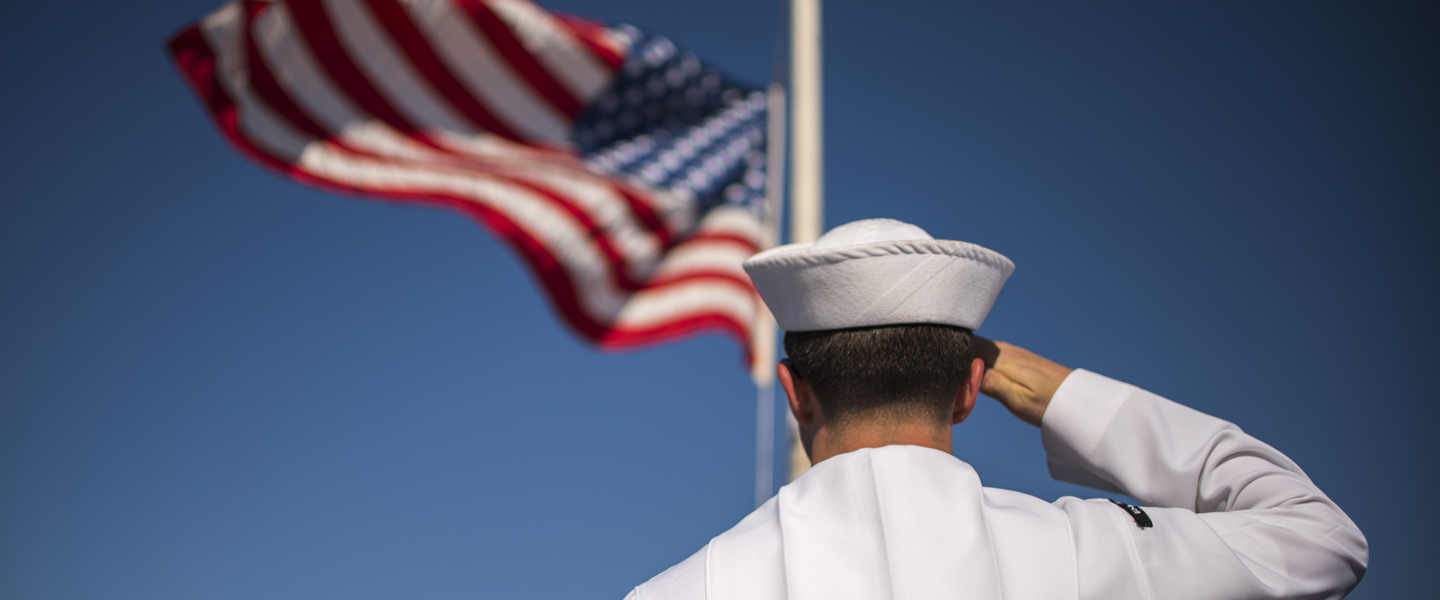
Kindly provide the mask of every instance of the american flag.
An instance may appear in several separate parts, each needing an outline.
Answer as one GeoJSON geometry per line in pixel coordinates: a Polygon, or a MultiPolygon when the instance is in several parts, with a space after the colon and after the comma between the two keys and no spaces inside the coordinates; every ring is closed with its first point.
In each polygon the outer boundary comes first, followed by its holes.
{"type": "Polygon", "coordinates": [[[702,331],[721,331],[747,342],[760,305],[740,262],[762,246],[767,104],[763,92],[734,82],[669,41],[628,26],[606,27],[578,18],[551,13],[525,0],[247,0],[230,3],[174,36],[168,45],[174,61],[226,139],[243,154],[300,182],[343,193],[457,209],[480,220],[528,264],[565,322],[583,337],[607,349],[652,343],[702,331]]]}

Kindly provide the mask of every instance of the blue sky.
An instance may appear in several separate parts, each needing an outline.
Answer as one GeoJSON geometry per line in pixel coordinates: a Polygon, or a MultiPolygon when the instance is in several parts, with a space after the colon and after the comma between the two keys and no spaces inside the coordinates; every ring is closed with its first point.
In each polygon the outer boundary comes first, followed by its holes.
{"type": "MultiPolygon", "coordinates": [[[[0,203],[0,598],[614,598],[695,550],[752,509],[754,393],[732,341],[715,335],[634,353],[598,353],[564,330],[519,262],[477,225],[454,213],[330,196],[277,178],[226,148],[160,50],[165,37],[218,5],[190,0],[166,2],[23,3],[1,20],[0,203]]],[[[1180,7],[898,2],[826,5],[826,225],[881,215],[917,223],[938,237],[980,242],[1018,263],[982,333],[1127,381],[1234,422],[1293,457],[1358,523],[1372,544],[1372,569],[1352,598],[1416,597],[1436,587],[1437,406],[1427,378],[1434,371],[1440,284],[1440,112],[1435,9],[1394,3],[1227,3],[1180,7]]],[[[776,3],[564,0],[546,6],[663,33],[741,78],[764,83],[770,75],[781,8],[776,3]]],[[[1048,480],[1037,432],[987,400],[957,432],[956,454],[974,464],[987,484],[1050,497],[1099,494],[1048,480]]]]}

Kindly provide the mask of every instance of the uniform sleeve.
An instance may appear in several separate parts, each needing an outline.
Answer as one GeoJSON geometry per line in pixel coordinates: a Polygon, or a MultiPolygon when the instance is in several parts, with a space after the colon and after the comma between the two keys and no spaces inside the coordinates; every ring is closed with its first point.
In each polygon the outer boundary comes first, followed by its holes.
{"type": "Polygon", "coordinates": [[[1368,561],[1368,543],[1353,522],[1287,457],[1227,422],[1195,411],[1133,386],[1078,369],[1063,382],[1043,417],[1041,432],[1051,472],[1056,479],[1136,497],[1153,525],[1147,527],[1121,507],[1104,500],[1062,499],[1055,504],[1067,512],[1076,544],[1081,598],[1227,599],[1342,598],[1361,580],[1368,561]]]}

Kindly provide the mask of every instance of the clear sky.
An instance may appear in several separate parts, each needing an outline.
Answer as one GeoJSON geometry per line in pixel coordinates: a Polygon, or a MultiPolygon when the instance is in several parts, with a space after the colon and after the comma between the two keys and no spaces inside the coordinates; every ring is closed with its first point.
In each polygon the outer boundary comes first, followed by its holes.
{"type": "MultiPolygon", "coordinates": [[[[264,172],[226,147],[161,52],[167,35],[218,6],[213,0],[12,3],[0,29],[0,485],[0,599],[614,598],[688,555],[752,510],[754,394],[733,341],[717,335],[628,354],[598,353],[565,330],[518,261],[480,227],[455,213],[329,196],[264,172]]],[[[1007,254],[1018,266],[981,332],[1149,389],[1234,422],[1293,457],[1358,523],[1372,544],[1371,570],[1352,598],[1418,598],[1440,587],[1437,514],[1440,411],[1431,385],[1440,333],[1440,208],[1440,15],[1427,3],[1229,2],[1180,7],[899,1],[826,4],[826,225],[882,215],[917,223],[938,237],[973,241],[1007,254]]],[[[557,0],[547,6],[665,34],[741,79],[768,81],[781,9],[775,1],[557,0]]],[[[985,483],[1042,496],[1100,494],[1048,480],[1038,434],[987,399],[957,434],[956,454],[975,465],[985,483]]]]}

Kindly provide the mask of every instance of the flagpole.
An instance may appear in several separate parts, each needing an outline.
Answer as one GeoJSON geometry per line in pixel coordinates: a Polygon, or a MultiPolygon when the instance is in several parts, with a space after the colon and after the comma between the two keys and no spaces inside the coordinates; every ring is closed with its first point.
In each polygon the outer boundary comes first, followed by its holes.
{"type": "MultiPolygon", "coordinates": [[[[791,64],[792,170],[790,202],[790,243],[811,242],[820,236],[823,225],[822,113],[821,0],[791,0],[791,64]]],[[[793,480],[811,465],[800,442],[797,425],[791,415],[788,419],[790,432],[789,465],[788,480],[793,480]]]]}
{"type": "Polygon", "coordinates": [[[757,390],[757,430],[755,501],[757,507],[764,503],[773,494],[774,468],[774,415],[775,411],[774,392],[775,324],[769,312],[757,298],[758,310],[756,327],[752,339],[755,350],[759,350],[762,344],[768,344],[769,353],[753,352],[752,374],[757,390]],[[761,375],[762,369],[769,375],[761,375]]]}
{"type": "MultiPolygon", "coordinates": [[[[772,315],[763,301],[756,295],[757,312],[752,337],[752,376],[757,388],[757,428],[755,499],[756,506],[763,504],[773,493],[775,452],[775,400],[774,385],[778,328],[772,315]]],[[[770,248],[778,245],[780,238],[781,203],[783,198],[786,138],[786,96],[784,83],[772,81],[767,90],[767,175],[764,214],[763,248],[770,248]]]]}

